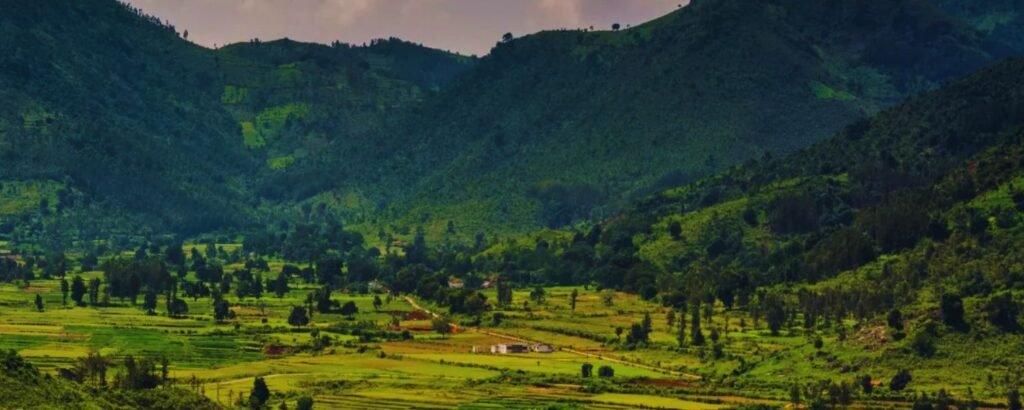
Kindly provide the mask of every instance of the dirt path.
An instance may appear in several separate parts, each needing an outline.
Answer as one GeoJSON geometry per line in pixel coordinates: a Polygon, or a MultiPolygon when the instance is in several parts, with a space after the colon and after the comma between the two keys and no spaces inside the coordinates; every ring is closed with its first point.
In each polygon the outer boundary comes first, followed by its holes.
{"type": "MultiPolygon", "coordinates": [[[[581,351],[566,347],[559,347],[560,351],[566,352],[593,359],[601,360],[646,370],[670,375],[691,380],[701,380],[700,376],[659,367],[651,366],[592,353],[581,351]]],[[[491,336],[529,344],[543,343],[542,342],[523,338],[498,332],[476,328],[471,328],[475,332],[491,336]]],[[[405,296],[405,300],[415,309],[426,313],[435,318],[441,318],[440,315],[422,307],[415,300],[408,296],[405,296]]],[[[457,325],[451,324],[455,333],[460,330],[457,325]]]]}

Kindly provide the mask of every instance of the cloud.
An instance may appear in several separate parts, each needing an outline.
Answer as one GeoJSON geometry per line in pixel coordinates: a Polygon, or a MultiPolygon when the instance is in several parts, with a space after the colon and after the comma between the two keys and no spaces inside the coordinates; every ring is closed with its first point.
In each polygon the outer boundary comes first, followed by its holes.
{"type": "Polygon", "coordinates": [[[181,29],[189,29],[192,40],[208,46],[219,45],[259,38],[266,40],[287,37],[303,41],[330,42],[336,40],[359,44],[374,38],[393,36],[439,48],[471,54],[485,54],[505,31],[521,35],[548,29],[589,27],[609,27],[612,23],[637,24],[673,11],[680,0],[127,0],[149,13],[170,21],[181,29]]]}

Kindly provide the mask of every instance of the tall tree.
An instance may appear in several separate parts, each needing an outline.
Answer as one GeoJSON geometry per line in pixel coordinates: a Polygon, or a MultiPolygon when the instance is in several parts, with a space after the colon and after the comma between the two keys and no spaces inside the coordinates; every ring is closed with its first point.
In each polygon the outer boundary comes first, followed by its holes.
{"type": "Polygon", "coordinates": [[[691,305],[691,344],[695,346],[703,346],[705,342],[704,336],[701,330],[700,301],[694,301],[691,305]]]}
{"type": "Polygon", "coordinates": [[[250,408],[257,409],[261,408],[270,398],[270,391],[263,377],[256,377],[249,397],[249,404],[250,408]]]}
{"type": "Polygon", "coordinates": [[[77,306],[85,306],[84,297],[88,291],[85,283],[83,279],[79,276],[75,276],[72,281],[71,288],[71,299],[75,302],[77,306]]]}
{"type": "Polygon", "coordinates": [[[61,290],[62,294],[62,305],[66,306],[68,297],[69,296],[70,288],[69,282],[65,278],[61,278],[60,283],[61,290]]]}

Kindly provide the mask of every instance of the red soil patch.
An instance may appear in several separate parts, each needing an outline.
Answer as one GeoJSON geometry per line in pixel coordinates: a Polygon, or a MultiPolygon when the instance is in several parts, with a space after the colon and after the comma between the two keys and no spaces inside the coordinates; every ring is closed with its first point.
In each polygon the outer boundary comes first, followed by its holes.
{"type": "Polygon", "coordinates": [[[411,311],[413,312],[408,312],[406,315],[406,320],[426,320],[431,318],[429,315],[423,312],[419,311],[411,311]]]}

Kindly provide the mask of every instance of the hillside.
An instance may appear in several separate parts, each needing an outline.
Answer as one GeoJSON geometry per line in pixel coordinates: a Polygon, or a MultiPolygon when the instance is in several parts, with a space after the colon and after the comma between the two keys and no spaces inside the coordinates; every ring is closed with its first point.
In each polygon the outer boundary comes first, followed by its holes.
{"type": "Polygon", "coordinates": [[[0,213],[2,232],[25,242],[48,242],[62,248],[79,239],[173,231],[187,233],[246,226],[277,213],[284,196],[279,186],[290,186],[291,191],[318,191],[324,187],[304,187],[276,179],[292,163],[318,163],[325,146],[359,147],[371,144],[367,132],[442,86],[471,65],[473,60],[394,39],[377,41],[362,48],[339,43],[330,46],[303,44],[285,40],[269,43],[253,42],[210,51],[182,39],[176,28],[112,0],[89,0],[78,2],[16,2],[0,18],[0,30],[6,39],[0,47],[0,155],[3,159],[0,213]],[[260,197],[272,202],[268,208],[260,197]]]}
{"type": "Polygon", "coordinates": [[[0,406],[6,409],[73,409],[77,410],[110,409],[132,409],[143,408],[173,410],[178,409],[217,409],[222,407],[208,400],[190,392],[174,388],[157,389],[145,391],[120,391],[81,385],[43,373],[14,351],[0,352],[0,394],[1,399],[0,406]]]}
{"type": "Polygon", "coordinates": [[[325,213],[370,235],[380,232],[403,238],[422,225],[430,238],[441,238],[451,225],[462,242],[481,234],[513,234],[607,217],[639,198],[662,189],[695,180],[748,159],[791,152],[815,142],[854,121],[1021,49],[1003,2],[985,9],[950,0],[939,5],[913,0],[880,3],[845,0],[842,6],[826,7],[807,1],[760,2],[753,7],[736,0],[701,1],[651,22],[621,31],[575,30],[544,32],[499,43],[488,57],[478,60],[429,49],[396,39],[378,40],[366,46],[305,44],[289,40],[253,41],[210,50],[189,43],[178,29],[110,0],[20,4],[0,19],[0,27],[12,40],[1,45],[0,155],[9,165],[0,170],[0,234],[17,242],[64,249],[85,238],[114,237],[137,242],[158,233],[232,232],[308,219],[312,212],[325,213]]]}
{"type": "Polygon", "coordinates": [[[796,348],[757,358],[742,346],[743,338],[725,343],[746,359],[704,371],[727,378],[725,384],[746,389],[787,388],[772,376],[786,366],[798,369],[787,378],[789,384],[843,378],[912,368],[924,385],[943,388],[965,400],[972,388],[994,398],[1020,380],[1011,370],[1022,365],[1020,355],[1006,353],[1024,346],[1019,330],[1022,279],[1018,250],[1024,243],[1024,171],[1024,60],[1016,59],[988,68],[852,125],[823,142],[783,158],[752,161],[703,180],[651,196],[630,210],[584,232],[515,243],[504,242],[479,256],[475,265],[489,267],[516,282],[571,284],[587,283],[629,291],[702,317],[701,306],[723,307],[723,314],[742,312],[754,321],[765,320],[774,335],[826,338],[832,346],[817,352],[796,348]]]}
{"type": "Polygon", "coordinates": [[[429,234],[439,234],[452,219],[466,236],[479,232],[520,232],[539,226],[561,226],[593,216],[604,217],[629,201],[668,186],[688,182],[751,158],[790,152],[821,140],[849,123],[1012,52],[998,31],[983,34],[952,15],[922,1],[867,2],[847,1],[826,5],[808,1],[747,2],[721,0],[698,2],[655,21],[623,31],[550,31],[501,43],[479,65],[406,120],[395,133],[416,136],[411,144],[396,140],[396,155],[379,168],[389,193],[409,191],[390,206],[391,217],[408,225],[427,224],[429,234]]]}

